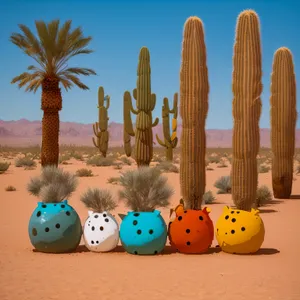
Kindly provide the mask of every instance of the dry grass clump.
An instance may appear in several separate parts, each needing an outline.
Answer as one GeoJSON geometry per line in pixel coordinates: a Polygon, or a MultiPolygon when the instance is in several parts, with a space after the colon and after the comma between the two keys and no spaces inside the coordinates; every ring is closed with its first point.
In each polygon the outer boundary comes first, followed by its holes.
{"type": "Polygon", "coordinates": [[[0,162],[0,174],[2,174],[7,171],[10,166],[10,163],[6,162],[0,162]]]}
{"type": "Polygon", "coordinates": [[[169,200],[172,195],[174,191],[167,183],[167,177],[162,176],[160,170],[156,168],[145,167],[141,167],[136,170],[131,170],[124,173],[120,176],[120,183],[124,189],[119,192],[119,196],[131,210],[143,212],[152,211],[159,207],[167,207],[169,204],[169,200]]]}
{"type": "Polygon", "coordinates": [[[105,211],[108,212],[115,209],[117,205],[112,196],[111,192],[109,190],[103,189],[93,188],[88,188],[86,192],[85,192],[81,195],[80,199],[88,209],[90,209],[94,212],[101,213],[105,211]]]}
{"type": "Polygon", "coordinates": [[[84,168],[80,168],[82,169],[78,169],[76,172],[76,176],[81,177],[93,177],[94,175],[92,171],[92,170],[84,168]]]}
{"type": "Polygon", "coordinates": [[[14,186],[10,185],[6,187],[5,190],[6,191],[10,191],[8,192],[15,191],[16,191],[16,188],[14,186]]]}
{"type": "Polygon", "coordinates": [[[164,161],[162,162],[161,162],[154,167],[158,169],[162,172],[165,173],[179,173],[179,168],[171,162],[169,161],[164,161]]]}
{"type": "Polygon", "coordinates": [[[224,168],[228,167],[228,166],[223,158],[221,158],[220,162],[217,166],[217,168],[224,168]]]}
{"type": "Polygon", "coordinates": [[[216,163],[216,164],[220,163],[221,159],[220,156],[216,155],[210,155],[208,158],[209,162],[212,163],[216,163]]]}
{"type": "Polygon", "coordinates": [[[215,169],[209,166],[205,169],[208,171],[213,171],[215,169]]]}
{"type": "Polygon", "coordinates": [[[77,177],[72,174],[54,166],[47,166],[42,169],[41,175],[30,179],[30,181],[27,186],[27,189],[29,193],[35,196],[40,197],[41,201],[47,203],[57,203],[62,201],[66,199],[76,190],[78,183],[77,177]]]}
{"type": "Polygon", "coordinates": [[[20,157],[16,158],[15,162],[15,166],[18,167],[24,167],[31,169],[35,168],[37,164],[36,161],[35,161],[29,156],[23,156],[25,157],[20,157]]]}
{"type": "Polygon", "coordinates": [[[111,184],[115,184],[115,185],[119,183],[120,181],[120,177],[110,177],[107,179],[107,183],[111,184]]]}
{"type": "Polygon", "coordinates": [[[214,183],[214,187],[216,187],[218,189],[217,194],[230,194],[231,192],[231,180],[230,176],[222,176],[214,183]]]}
{"type": "Polygon", "coordinates": [[[68,161],[72,158],[70,154],[61,154],[63,155],[59,155],[59,164],[64,164],[66,165],[70,163],[68,161]]]}
{"type": "Polygon", "coordinates": [[[272,193],[270,189],[265,185],[261,185],[257,190],[255,204],[256,207],[260,207],[266,204],[272,200],[272,193]]]}
{"type": "Polygon", "coordinates": [[[131,164],[132,166],[132,161],[127,157],[125,156],[121,156],[118,160],[125,164],[130,166],[131,164]]]}
{"type": "Polygon", "coordinates": [[[258,167],[258,172],[261,173],[268,173],[269,172],[271,168],[268,166],[263,164],[258,167]]]}
{"type": "Polygon", "coordinates": [[[203,203],[206,204],[212,204],[215,199],[216,199],[213,194],[213,192],[209,190],[210,191],[205,192],[203,196],[203,203]]]}
{"type": "Polygon", "coordinates": [[[113,166],[115,163],[115,158],[113,157],[108,157],[108,156],[105,158],[99,155],[95,155],[89,158],[88,158],[86,163],[87,165],[98,166],[113,166]]]}

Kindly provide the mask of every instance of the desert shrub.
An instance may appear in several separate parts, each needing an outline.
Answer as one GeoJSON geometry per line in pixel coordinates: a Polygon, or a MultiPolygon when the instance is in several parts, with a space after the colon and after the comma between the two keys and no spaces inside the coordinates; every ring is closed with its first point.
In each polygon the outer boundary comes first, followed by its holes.
{"type": "Polygon", "coordinates": [[[164,159],[160,156],[156,154],[154,156],[153,154],[152,162],[158,162],[159,163],[164,161],[164,159]]]}
{"type": "Polygon", "coordinates": [[[119,160],[123,162],[125,164],[130,166],[132,163],[132,162],[128,157],[124,156],[120,157],[119,160]]]}
{"type": "Polygon", "coordinates": [[[75,158],[74,159],[82,161],[83,159],[83,155],[81,153],[77,152],[72,152],[71,157],[75,158]]]}
{"type": "Polygon", "coordinates": [[[257,190],[256,194],[256,198],[255,203],[256,207],[260,207],[260,206],[264,205],[272,200],[272,194],[270,190],[267,185],[261,185],[257,190]]]}
{"type": "Polygon", "coordinates": [[[215,169],[211,167],[207,167],[206,170],[209,171],[213,171],[215,169]]]}
{"type": "Polygon", "coordinates": [[[224,159],[221,159],[219,164],[216,166],[219,168],[224,168],[228,167],[228,166],[225,161],[224,159]]]}
{"type": "Polygon", "coordinates": [[[76,172],[76,176],[81,177],[90,177],[94,176],[92,170],[91,170],[84,168],[80,168],[82,169],[78,169],[76,172]]]}
{"type": "Polygon", "coordinates": [[[5,190],[6,191],[16,191],[16,188],[14,186],[10,185],[6,187],[5,190]]]}
{"type": "Polygon", "coordinates": [[[1,174],[7,171],[10,165],[10,163],[6,162],[0,162],[0,174],[1,174]]]}
{"type": "Polygon", "coordinates": [[[113,168],[117,170],[121,170],[123,168],[123,164],[121,163],[116,162],[116,164],[115,162],[113,168]]]}
{"type": "Polygon", "coordinates": [[[35,196],[40,197],[41,201],[47,203],[56,203],[68,198],[76,189],[78,184],[78,181],[76,176],[72,174],[54,166],[47,166],[42,169],[41,175],[30,179],[30,181],[27,186],[27,189],[29,193],[35,196]]]}
{"type": "Polygon", "coordinates": [[[120,181],[120,177],[110,177],[107,179],[107,183],[114,184],[118,184],[120,181]]]}
{"type": "Polygon", "coordinates": [[[114,157],[107,157],[105,158],[99,155],[96,155],[89,158],[86,163],[87,165],[100,166],[110,166],[114,165],[115,161],[114,157]]]}
{"type": "Polygon", "coordinates": [[[268,166],[264,165],[260,165],[258,169],[258,172],[261,173],[268,173],[271,168],[268,166]]]}
{"type": "Polygon", "coordinates": [[[157,165],[155,167],[162,172],[169,173],[179,173],[179,168],[171,162],[169,161],[165,161],[161,162],[157,165]]]}
{"type": "Polygon", "coordinates": [[[161,171],[156,168],[145,167],[141,167],[136,170],[131,170],[124,173],[120,176],[120,184],[124,187],[119,193],[119,197],[125,201],[126,206],[130,208],[134,211],[152,211],[158,207],[167,207],[169,204],[169,199],[174,191],[167,183],[167,177],[161,175],[161,171]]]}
{"type": "Polygon", "coordinates": [[[59,164],[67,164],[67,161],[71,159],[71,155],[69,154],[62,154],[64,155],[59,155],[59,164]]]}
{"type": "Polygon", "coordinates": [[[80,200],[84,203],[87,208],[92,210],[92,211],[100,213],[106,211],[110,211],[115,209],[117,205],[112,196],[111,192],[107,190],[103,189],[93,188],[95,189],[89,188],[88,189],[83,195],[82,193],[80,200]]]}
{"type": "Polygon", "coordinates": [[[203,196],[203,200],[204,204],[210,204],[216,199],[213,194],[212,191],[208,190],[210,191],[205,192],[203,196]]]}
{"type": "Polygon", "coordinates": [[[231,192],[231,180],[230,176],[222,176],[215,182],[214,187],[216,187],[218,189],[217,194],[230,194],[231,192]]]}
{"type": "Polygon", "coordinates": [[[18,157],[15,161],[15,166],[18,167],[27,167],[27,168],[29,167],[34,168],[36,167],[36,163],[33,159],[28,156],[24,156],[26,157],[18,157]]]}
{"type": "Polygon", "coordinates": [[[212,163],[220,163],[220,159],[221,160],[219,156],[216,156],[212,155],[208,157],[209,162],[212,163]]]}
{"type": "Polygon", "coordinates": [[[300,173],[300,163],[298,166],[297,164],[295,171],[296,175],[299,175],[300,173]]]}

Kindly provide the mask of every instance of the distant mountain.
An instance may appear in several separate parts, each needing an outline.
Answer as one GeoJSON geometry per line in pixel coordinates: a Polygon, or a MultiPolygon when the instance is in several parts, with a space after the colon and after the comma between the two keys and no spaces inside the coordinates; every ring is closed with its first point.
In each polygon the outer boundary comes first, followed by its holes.
{"type": "MultiPolygon", "coordinates": [[[[41,144],[41,138],[42,130],[41,121],[29,121],[25,119],[21,119],[16,121],[6,121],[0,120],[0,145],[17,146],[27,146],[41,144]]],[[[68,144],[89,146],[93,146],[92,139],[94,135],[93,131],[92,124],[84,124],[72,122],[60,122],[60,144],[68,144]]],[[[232,130],[214,129],[207,129],[207,147],[231,147],[232,139],[232,130]]],[[[121,146],[123,143],[123,124],[112,122],[109,124],[110,142],[110,146],[121,146]]],[[[270,129],[261,129],[261,147],[270,147],[270,129]]],[[[157,133],[161,139],[163,138],[162,125],[160,124],[153,128],[154,140],[157,146],[156,137],[157,133]]],[[[296,147],[300,147],[300,129],[296,129],[296,147]]],[[[181,130],[181,123],[178,126],[178,135],[180,138],[181,130]]]]}

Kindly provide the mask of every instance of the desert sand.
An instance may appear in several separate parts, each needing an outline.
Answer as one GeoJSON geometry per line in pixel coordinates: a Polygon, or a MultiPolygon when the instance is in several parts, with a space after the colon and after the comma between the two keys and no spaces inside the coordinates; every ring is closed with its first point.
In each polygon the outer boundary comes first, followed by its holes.
{"type": "MultiPolygon", "coordinates": [[[[268,299],[277,300],[300,300],[300,279],[299,275],[300,265],[299,213],[300,209],[300,176],[295,176],[293,187],[293,199],[285,200],[274,200],[269,204],[261,208],[261,216],[264,220],[266,231],[265,240],[261,250],[256,255],[233,255],[220,252],[216,240],[208,253],[197,255],[186,255],[173,252],[168,243],[163,254],[155,256],[136,256],[125,253],[120,246],[113,253],[95,253],[87,251],[82,241],[76,253],[66,254],[46,254],[34,252],[28,236],[27,230],[29,219],[39,200],[26,192],[26,185],[30,177],[40,174],[40,164],[35,170],[26,170],[11,165],[8,171],[0,175],[0,231],[1,235],[0,254],[0,300],[89,299],[112,300],[116,299],[129,300],[195,299],[250,300],[268,299]],[[13,185],[18,189],[14,192],[4,191],[7,185],[13,185]]],[[[110,176],[117,176],[120,171],[109,167],[90,167],[95,177],[81,177],[78,189],[68,201],[77,211],[83,223],[87,217],[87,210],[79,200],[81,193],[88,187],[108,188],[117,196],[119,186],[106,183],[110,176]]],[[[220,215],[224,205],[232,205],[231,195],[216,195],[215,203],[207,206],[212,208],[211,216],[214,223],[220,215]]],[[[230,166],[226,168],[216,168],[212,171],[207,171],[207,189],[216,193],[213,183],[222,175],[229,175],[230,166]]],[[[173,208],[180,200],[179,175],[175,173],[168,173],[168,182],[176,189],[171,201],[173,208]]],[[[60,165],[66,170],[73,172],[80,168],[86,168],[85,162],[72,159],[70,165],[60,165]]],[[[271,171],[259,175],[259,185],[265,184],[271,187],[271,171]]],[[[121,204],[113,214],[126,213],[127,209],[121,204]]],[[[162,214],[167,222],[169,217],[169,209],[163,209],[162,214]]],[[[124,166],[122,171],[136,166],[124,166]]]]}

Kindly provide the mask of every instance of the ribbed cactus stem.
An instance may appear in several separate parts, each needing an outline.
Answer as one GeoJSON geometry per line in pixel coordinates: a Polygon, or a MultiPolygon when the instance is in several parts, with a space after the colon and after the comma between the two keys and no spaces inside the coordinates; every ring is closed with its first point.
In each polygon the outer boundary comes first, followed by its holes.
{"type": "Polygon", "coordinates": [[[110,105],[110,98],[108,95],[104,97],[104,91],[103,87],[99,87],[98,92],[98,122],[94,123],[93,126],[93,130],[96,137],[96,138],[97,139],[93,138],[93,143],[95,147],[99,149],[99,150],[105,158],[106,156],[107,150],[108,148],[109,134],[107,130],[108,128],[108,109],[110,105]]]}
{"type": "Polygon", "coordinates": [[[162,107],[162,116],[163,126],[164,142],[160,139],[158,135],[156,135],[157,142],[163,147],[165,147],[166,151],[166,158],[169,162],[173,160],[173,150],[177,145],[178,141],[177,134],[176,129],[177,131],[177,125],[178,103],[178,95],[176,92],[174,95],[173,105],[173,109],[170,109],[169,106],[168,98],[164,98],[163,101],[164,105],[162,107]],[[172,123],[172,135],[170,132],[170,114],[173,114],[172,123]]]}
{"type": "Polygon", "coordinates": [[[292,190],[293,176],[293,163],[295,147],[295,135],[297,115],[296,106],[296,81],[294,71],[293,59],[292,54],[288,48],[282,47],[277,50],[274,55],[271,79],[271,95],[270,99],[271,111],[271,145],[273,154],[272,167],[272,181],[274,197],[277,198],[289,198],[292,190]]]}
{"type": "Polygon", "coordinates": [[[205,188],[206,183],[205,168],[205,160],[206,142],[205,127],[208,110],[208,96],[209,92],[208,73],[206,61],[206,49],[202,21],[197,17],[189,17],[184,26],[182,50],[182,58],[180,74],[180,113],[182,120],[180,172],[181,195],[187,208],[196,209],[200,209],[205,188]]]}
{"type": "Polygon", "coordinates": [[[154,110],[156,102],[156,95],[151,93],[151,79],[150,56],[149,50],[145,47],[141,47],[137,72],[137,88],[133,90],[133,96],[136,101],[136,111],[133,107],[131,97],[127,90],[124,94],[124,131],[131,136],[135,136],[135,158],[138,166],[149,165],[153,156],[153,136],[152,127],[156,126],[159,122],[158,117],[152,124],[152,111],[154,110]],[[136,121],[136,126],[135,131],[133,128],[131,118],[131,113],[137,114],[136,121]]]}
{"type": "Polygon", "coordinates": [[[231,181],[232,183],[232,197],[235,204],[238,209],[249,211],[255,202],[258,181],[257,162],[257,156],[260,144],[259,123],[261,112],[261,102],[260,97],[262,90],[262,85],[261,81],[262,73],[260,34],[260,28],[258,15],[253,10],[246,10],[240,14],[237,21],[233,61],[233,78],[232,82],[233,100],[233,116],[234,120],[233,135],[233,155],[231,181]]]}

